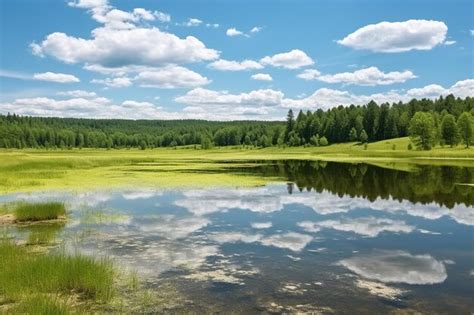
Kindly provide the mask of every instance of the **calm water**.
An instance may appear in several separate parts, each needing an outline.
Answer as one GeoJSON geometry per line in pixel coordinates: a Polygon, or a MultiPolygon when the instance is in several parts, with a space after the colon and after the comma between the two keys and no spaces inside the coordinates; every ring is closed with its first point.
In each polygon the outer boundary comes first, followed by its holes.
{"type": "Polygon", "coordinates": [[[64,226],[9,228],[10,232],[28,241],[48,239],[92,255],[108,255],[123,266],[138,270],[150,290],[158,290],[171,284],[182,297],[168,308],[177,311],[255,313],[266,312],[379,313],[413,309],[427,313],[470,314],[474,309],[474,213],[474,188],[465,184],[474,182],[474,168],[422,167],[416,172],[395,171],[362,164],[356,165],[316,162],[287,162],[283,163],[258,163],[252,168],[233,170],[244,176],[251,173],[283,180],[265,186],[253,188],[225,188],[178,190],[131,189],[116,191],[107,190],[78,193],[48,192],[0,196],[0,203],[21,200],[65,200],[71,212],[70,219],[64,226]]]}

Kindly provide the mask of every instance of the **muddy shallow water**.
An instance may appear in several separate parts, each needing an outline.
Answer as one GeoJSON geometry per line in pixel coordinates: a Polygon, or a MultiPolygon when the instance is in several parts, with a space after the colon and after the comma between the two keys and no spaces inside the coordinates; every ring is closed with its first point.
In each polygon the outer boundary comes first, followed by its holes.
{"type": "Polygon", "coordinates": [[[412,309],[427,313],[467,314],[474,310],[474,237],[473,188],[462,184],[472,183],[473,169],[424,167],[415,172],[394,171],[373,166],[307,162],[287,162],[283,163],[262,163],[253,168],[237,170],[244,176],[247,171],[265,176],[278,176],[286,180],[252,188],[233,188],[225,187],[166,190],[140,188],[113,190],[105,189],[79,193],[50,191],[27,194],[0,195],[0,202],[5,203],[18,200],[38,201],[47,200],[65,201],[70,213],[66,224],[0,227],[24,241],[50,243],[70,249],[93,255],[107,255],[121,265],[137,271],[152,293],[173,284],[181,298],[170,309],[178,311],[194,310],[198,312],[219,311],[227,313],[293,312],[338,313],[377,313],[412,309]]]}

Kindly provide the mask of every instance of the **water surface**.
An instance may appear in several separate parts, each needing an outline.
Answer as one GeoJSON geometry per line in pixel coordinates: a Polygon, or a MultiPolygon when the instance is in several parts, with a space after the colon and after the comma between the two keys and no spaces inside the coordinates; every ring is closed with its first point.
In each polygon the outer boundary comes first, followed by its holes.
{"type": "Polygon", "coordinates": [[[414,173],[360,164],[347,164],[320,162],[287,162],[257,163],[252,167],[233,170],[242,176],[250,174],[283,179],[260,187],[248,188],[215,187],[203,189],[159,190],[139,187],[119,190],[97,190],[79,193],[50,191],[27,194],[1,195],[0,202],[17,201],[64,200],[70,211],[70,218],[65,225],[2,227],[20,239],[32,243],[51,242],[92,255],[107,255],[124,267],[137,270],[150,290],[158,291],[171,283],[181,297],[167,306],[169,310],[179,311],[253,313],[269,312],[376,313],[413,309],[426,313],[470,314],[474,309],[474,250],[474,188],[468,185],[474,182],[474,168],[420,167],[414,173]]]}

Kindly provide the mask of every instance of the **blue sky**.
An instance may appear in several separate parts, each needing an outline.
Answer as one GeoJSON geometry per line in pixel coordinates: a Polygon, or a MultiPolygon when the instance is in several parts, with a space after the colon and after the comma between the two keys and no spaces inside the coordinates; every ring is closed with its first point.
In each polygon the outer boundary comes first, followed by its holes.
{"type": "Polygon", "coordinates": [[[473,65],[473,1],[171,1],[77,0],[1,0],[0,113],[13,112],[25,115],[75,117],[169,119],[197,118],[218,120],[241,119],[283,119],[288,108],[308,110],[325,109],[339,105],[362,104],[372,99],[380,103],[426,97],[432,98],[452,93],[460,97],[474,96],[473,65]]]}

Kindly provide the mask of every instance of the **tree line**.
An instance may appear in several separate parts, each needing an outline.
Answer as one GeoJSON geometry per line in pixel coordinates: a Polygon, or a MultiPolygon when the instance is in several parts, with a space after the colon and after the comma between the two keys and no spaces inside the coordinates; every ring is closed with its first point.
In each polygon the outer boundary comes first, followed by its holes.
{"type": "Polygon", "coordinates": [[[473,139],[474,98],[468,97],[464,99],[456,98],[452,95],[434,100],[425,99],[419,100],[414,99],[407,103],[383,104],[379,105],[372,101],[364,106],[353,106],[345,107],[341,106],[324,111],[320,109],[306,112],[300,111],[295,119],[293,111],[289,110],[287,117],[284,137],[281,142],[291,146],[310,145],[317,146],[332,143],[352,142],[357,141],[364,143],[400,137],[410,136],[412,141],[418,148],[427,150],[437,144],[454,146],[460,143],[469,146],[473,139]]]}
{"type": "Polygon", "coordinates": [[[373,101],[361,106],[338,106],[325,111],[319,109],[315,111],[300,112],[296,115],[289,109],[286,122],[258,121],[236,121],[224,122],[197,120],[137,120],[54,118],[21,116],[14,114],[0,115],[0,148],[138,148],[173,147],[185,145],[199,146],[206,149],[216,146],[233,146],[237,145],[263,147],[274,146],[324,146],[329,144],[356,141],[363,143],[406,136],[410,136],[414,145],[421,149],[429,149],[437,144],[454,146],[462,143],[468,147],[473,140],[474,98],[469,97],[462,99],[449,95],[435,100],[425,99],[418,100],[414,99],[406,103],[378,104],[373,101]]]}

